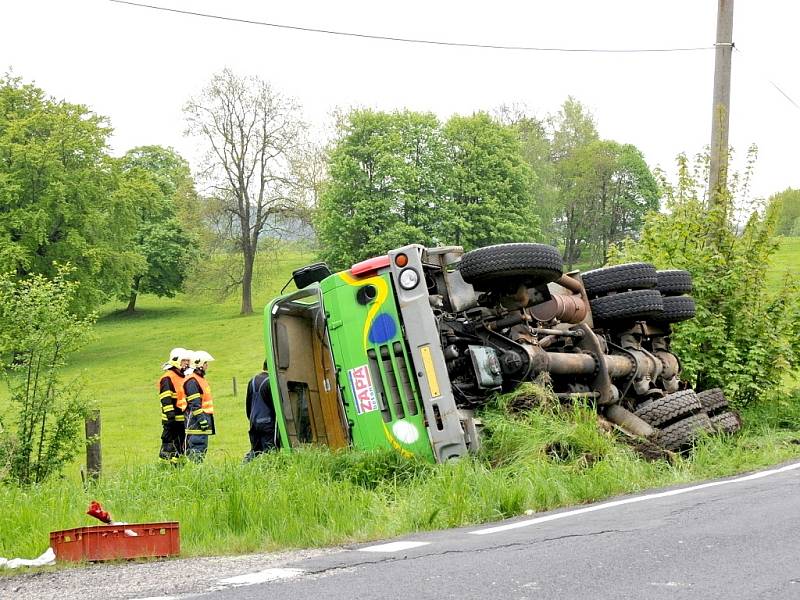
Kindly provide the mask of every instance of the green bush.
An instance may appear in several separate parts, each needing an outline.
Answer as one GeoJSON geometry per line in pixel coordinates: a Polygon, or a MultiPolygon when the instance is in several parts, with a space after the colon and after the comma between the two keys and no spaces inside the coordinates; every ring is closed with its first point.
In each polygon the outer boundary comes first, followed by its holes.
{"type": "Polygon", "coordinates": [[[11,274],[0,275],[0,376],[8,386],[12,409],[14,427],[0,427],[0,478],[8,478],[20,484],[38,483],[61,471],[63,466],[71,461],[83,443],[82,426],[88,407],[80,396],[80,381],[63,382],[61,373],[68,356],[88,340],[94,316],[79,318],[72,313],[70,307],[74,301],[78,284],[66,279],[72,272],[62,268],[52,280],[40,275],[18,280],[11,274]]]}
{"type": "Polygon", "coordinates": [[[698,389],[723,388],[733,404],[739,407],[768,398],[778,390],[786,372],[800,366],[800,293],[797,282],[787,278],[777,288],[769,289],[766,278],[770,258],[777,248],[778,239],[775,235],[777,213],[774,206],[765,209],[760,203],[745,205],[736,197],[747,193],[747,179],[732,175],[730,188],[712,208],[702,199],[705,186],[699,165],[691,166],[685,156],[679,156],[678,183],[672,184],[662,176],[662,186],[666,194],[666,212],[648,215],[640,239],[627,241],[613,253],[612,262],[617,263],[636,260],[648,261],[663,269],[687,269],[693,276],[697,318],[674,326],[673,350],[682,360],[683,376],[698,389]],[[740,215],[747,215],[746,221],[738,222],[740,215]]]}

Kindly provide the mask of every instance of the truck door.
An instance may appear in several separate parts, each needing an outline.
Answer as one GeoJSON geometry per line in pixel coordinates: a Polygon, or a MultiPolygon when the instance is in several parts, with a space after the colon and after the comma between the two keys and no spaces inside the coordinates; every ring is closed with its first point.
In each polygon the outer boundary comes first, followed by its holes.
{"type": "Polygon", "coordinates": [[[284,447],[296,447],[303,444],[325,445],[335,449],[349,445],[349,433],[342,400],[339,394],[319,288],[315,285],[275,300],[265,310],[265,337],[267,358],[280,435],[284,447]]]}

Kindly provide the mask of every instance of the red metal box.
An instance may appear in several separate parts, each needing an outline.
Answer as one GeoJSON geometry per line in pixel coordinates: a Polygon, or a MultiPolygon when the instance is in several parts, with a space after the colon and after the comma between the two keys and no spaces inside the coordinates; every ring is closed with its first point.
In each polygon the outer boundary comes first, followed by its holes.
{"type": "Polygon", "coordinates": [[[178,556],[180,552],[179,522],[162,522],[155,523],[91,526],[51,532],[49,540],[58,561],[97,561],[154,557],[178,556]]]}

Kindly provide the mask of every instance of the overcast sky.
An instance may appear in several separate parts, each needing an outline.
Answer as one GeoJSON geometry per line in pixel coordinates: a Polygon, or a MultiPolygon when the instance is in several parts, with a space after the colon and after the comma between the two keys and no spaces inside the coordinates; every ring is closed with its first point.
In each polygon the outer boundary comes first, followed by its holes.
{"type": "MultiPolygon", "coordinates": [[[[115,131],[112,142],[115,154],[144,143],[172,146],[192,161],[198,157],[194,141],[183,137],[182,104],[204,86],[212,73],[227,66],[242,74],[257,74],[302,103],[307,121],[322,129],[333,107],[365,106],[385,110],[401,108],[436,112],[442,119],[508,103],[525,103],[538,117],[556,111],[569,94],[593,111],[602,137],[639,146],[650,165],[672,169],[673,157],[682,150],[693,155],[709,143],[714,51],[625,54],[528,52],[429,46],[305,33],[161,12],[98,0],[5,0],[0,11],[0,71],[8,68],[59,98],[86,104],[110,119],[115,131]]],[[[149,0],[150,4],[289,25],[391,36],[502,45],[580,48],[664,48],[713,46],[715,36],[717,0],[492,1],[450,0],[357,1],[149,0]]],[[[733,72],[730,140],[741,156],[753,142],[761,149],[752,191],[761,197],[800,184],[797,147],[800,136],[800,112],[770,84],[771,80],[800,105],[800,74],[796,44],[800,4],[792,0],[737,0],[735,7],[733,72]]]]}

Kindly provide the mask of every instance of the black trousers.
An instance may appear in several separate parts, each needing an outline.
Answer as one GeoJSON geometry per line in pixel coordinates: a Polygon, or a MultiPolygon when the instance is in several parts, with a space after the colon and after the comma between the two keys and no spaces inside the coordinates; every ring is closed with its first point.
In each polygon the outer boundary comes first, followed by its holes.
{"type": "Polygon", "coordinates": [[[183,421],[164,421],[162,426],[161,447],[159,457],[163,459],[168,460],[182,456],[185,452],[185,427],[183,421]]]}
{"type": "Polygon", "coordinates": [[[251,449],[246,458],[249,459],[257,455],[277,448],[276,439],[276,435],[275,422],[264,424],[251,424],[249,435],[251,445],[251,449]]]}

